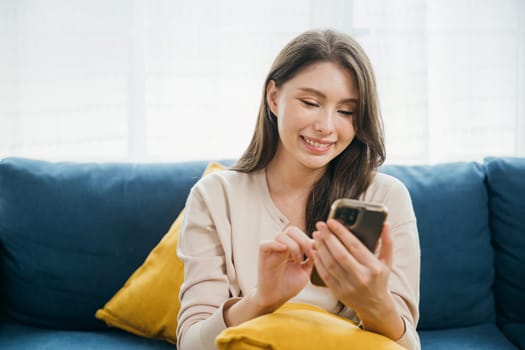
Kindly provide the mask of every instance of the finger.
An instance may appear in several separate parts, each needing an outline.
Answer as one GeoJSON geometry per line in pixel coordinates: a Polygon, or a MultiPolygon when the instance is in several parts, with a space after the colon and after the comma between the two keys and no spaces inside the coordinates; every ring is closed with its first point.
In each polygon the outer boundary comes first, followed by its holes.
{"type": "Polygon", "coordinates": [[[301,247],[298,242],[294,240],[291,236],[283,232],[276,236],[275,240],[287,246],[291,256],[291,259],[295,262],[301,262],[304,260],[303,257],[303,253],[301,247]]]}
{"type": "Polygon", "coordinates": [[[260,242],[259,246],[259,250],[258,259],[259,266],[265,266],[278,264],[284,259],[286,259],[286,254],[288,254],[288,247],[281,243],[274,240],[266,240],[260,242]]]}
{"type": "Polygon", "coordinates": [[[382,261],[387,266],[392,270],[393,262],[393,241],[391,233],[389,224],[385,223],[383,226],[382,231],[380,238],[381,244],[378,256],[378,259],[382,261]]]}
{"type": "Polygon", "coordinates": [[[333,219],[329,219],[327,223],[328,229],[341,241],[344,246],[356,259],[359,263],[364,264],[368,264],[374,261],[375,258],[373,253],[361,242],[359,238],[352,233],[342,224],[338,221],[333,219]]]}
{"type": "Polygon", "coordinates": [[[332,289],[335,288],[339,288],[339,279],[333,276],[333,272],[327,265],[324,261],[321,254],[314,252],[313,259],[314,264],[316,268],[317,272],[323,281],[325,282],[326,286],[332,289]]]}
{"type": "Polygon", "coordinates": [[[317,221],[319,222],[316,222],[316,229],[320,231],[321,230],[326,227],[326,223],[321,221],[317,221]]]}
{"type": "Polygon", "coordinates": [[[298,244],[303,252],[307,252],[312,249],[313,241],[309,236],[297,227],[295,226],[290,226],[286,228],[284,232],[298,244]]]}
{"type": "MultiPolygon", "coordinates": [[[[359,262],[354,258],[352,254],[347,248],[339,237],[335,235],[333,231],[331,231],[327,224],[323,223],[318,223],[319,232],[318,237],[318,241],[326,247],[326,248],[338,263],[345,264],[345,269],[352,268],[356,268],[359,266],[359,262]]],[[[343,229],[346,230],[346,235],[351,235],[344,226],[343,225],[343,229]]]]}
{"type": "Polygon", "coordinates": [[[285,252],[288,248],[286,245],[274,240],[265,240],[260,242],[259,247],[259,251],[262,253],[267,254],[275,252],[285,252]]]}
{"type": "Polygon", "coordinates": [[[321,230],[315,232],[314,236],[316,241],[316,250],[315,254],[322,263],[329,275],[334,279],[341,283],[347,280],[352,280],[355,272],[360,270],[362,267],[345,247],[341,243],[338,238],[325,227],[320,226],[321,230]]]}

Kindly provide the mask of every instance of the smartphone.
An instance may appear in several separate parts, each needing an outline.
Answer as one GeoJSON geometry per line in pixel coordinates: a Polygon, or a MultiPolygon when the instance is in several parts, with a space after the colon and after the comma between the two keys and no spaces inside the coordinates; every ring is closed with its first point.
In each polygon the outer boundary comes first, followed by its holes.
{"type": "MultiPolygon", "coordinates": [[[[382,204],[366,202],[352,199],[342,198],[334,201],[331,207],[329,214],[328,219],[335,219],[339,221],[365,245],[371,252],[375,251],[382,228],[388,213],[386,207],[382,204]]],[[[314,266],[311,277],[311,281],[314,285],[325,286],[314,266]]]]}

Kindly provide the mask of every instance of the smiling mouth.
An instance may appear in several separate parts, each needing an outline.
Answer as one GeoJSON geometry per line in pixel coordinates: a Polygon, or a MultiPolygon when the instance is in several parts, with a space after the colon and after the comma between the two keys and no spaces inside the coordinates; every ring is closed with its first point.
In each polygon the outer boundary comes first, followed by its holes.
{"type": "Polygon", "coordinates": [[[334,143],[332,142],[329,143],[325,142],[321,142],[315,141],[311,139],[301,136],[301,137],[306,144],[312,148],[318,151],[325,151],[329,149],[334,143]]]}

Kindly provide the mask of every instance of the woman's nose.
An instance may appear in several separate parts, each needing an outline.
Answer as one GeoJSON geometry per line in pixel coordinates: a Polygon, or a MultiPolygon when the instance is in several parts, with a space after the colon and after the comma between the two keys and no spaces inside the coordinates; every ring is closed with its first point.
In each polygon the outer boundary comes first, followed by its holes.
{"type": "Polygon", "coordinates": [[[334,115],[330,110],[326,110],[321,112],[320,112],[318,117],[314,125],[315,131],[324,136],[327,135],[331,134],[334,130],[335,126],[335,122],[334,115]]]}

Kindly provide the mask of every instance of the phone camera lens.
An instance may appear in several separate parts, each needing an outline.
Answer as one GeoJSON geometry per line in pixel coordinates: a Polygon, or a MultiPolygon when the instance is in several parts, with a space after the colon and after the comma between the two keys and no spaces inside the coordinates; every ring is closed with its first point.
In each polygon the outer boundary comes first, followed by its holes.
{"type": "Polygon", "coordinates": [[[349,209],[347,216],[347,221],[352,224],[354,224],[356,220],[358,212],[356,209],[349,209]]]}
{"type": "Polygon", "coordinates": [[[358,213],[358,210],[353,208],[343,208],[339,213],[338,218],[347,225],[353,225],[356,221],[358,213]]]}

